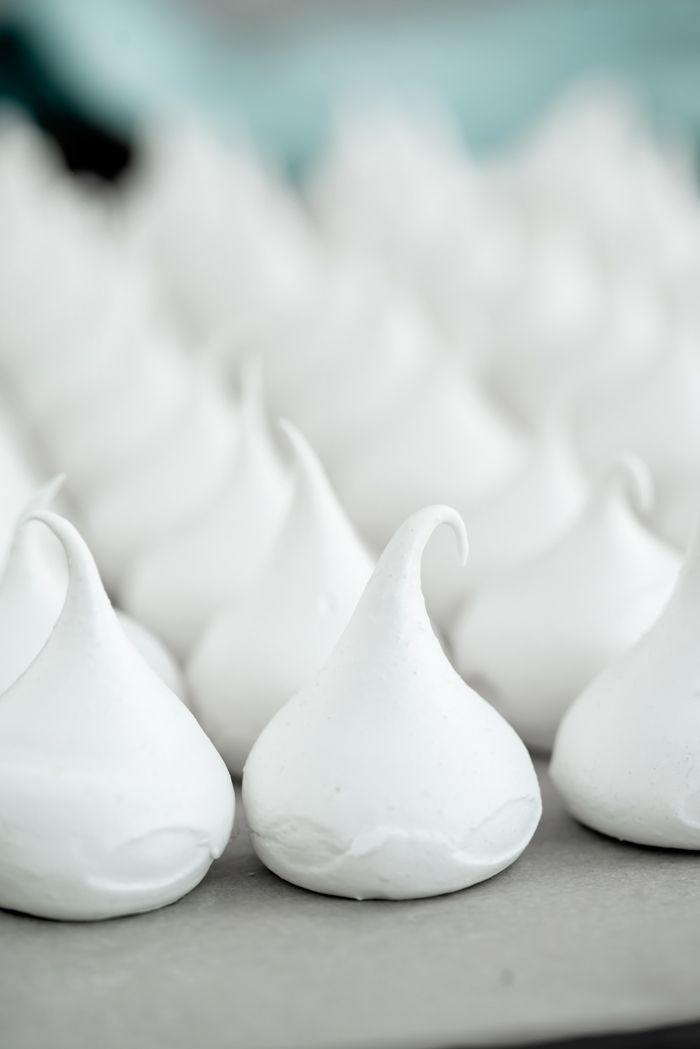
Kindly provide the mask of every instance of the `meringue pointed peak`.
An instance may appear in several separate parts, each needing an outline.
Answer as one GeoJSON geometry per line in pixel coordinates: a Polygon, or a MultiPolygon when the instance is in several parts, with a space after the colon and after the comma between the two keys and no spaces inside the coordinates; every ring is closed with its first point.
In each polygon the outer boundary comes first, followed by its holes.
{"type": "Polygon", "coordinates": [[[44,524],[57,538],[64,550],[68,569],[68,584],[65,601],[59,619],[59,624],[69,616],[81,619],[88,630],[101,630],[105,619],[113,619],[113,611],[94,559],[86,543],[76,528],[65,518],[55,512],[36,509],[25,516],[24,522],[38,521],[44,524]]]}
{"type": "Polygon", "coordinates": [[[420,586],[421,556],[434,531],[443,523],[452,527],[464,557],[467,551],[466,531],[460,516],[448,506],[435,505],[415,513],[398,530],[386,548],[344,634],[316,675],[310,678],[267,725],[252,748],[244,769],[243,793],[255,850],[270,869],[295,883],[320,892],[356,898],[413,898],[453,891],[486,879],[514,861],[526,846],[539,820],[541,806],[535,773],[524,746],[507,723],[457,675],[430,629],[420,586]]]}
{"type": "Polygon", "coordinates": [[[21,548],[29,552],[30,556],[34,549],[34,544],[27,542],[28,532],[25,525],[35,514],[45,509],[53,500],[65,481],[65,474],[58,474],[33,492],[29,497],[17,520],[10,548],[10,553],[4,568],[12,562],[14,552],[21,548]]]}
{"type": "Polygon", "coordinates": [[[400,526],[387,545],[379,560],[375,574],[383,573],[398,579],[404,579],[412,586],[419,587],[422,556],[427,545],[435,531],[442,525],[447,525],[452,529],[457,543],[459,564],[464,567],[467,560],[469,547],[466,528],[463,519],[455,509],[449,506],[437,504],[417,511],[400,526]]]}
{"type": "Polygon", "coordinates": [[[449,506],[437,504],[415,512],[395,532],[382,553],[358,606],[373,615],[381,611],[382,618],[388,613],[390,619],[417,614],[427,616],[421,582],[421,573],[423,554],[432,536],[441,525],[448,525],[452,530],[457,542],[459,563],[464,567],[468,554],[468,539],[465,525],[459,513],[449,506]]]}
{"type": "Polygon", "coordinates": [[[277,421],[277,428],[287,446],[293,471],[295,491],[301,491],[305,494],[314,494],[321,486],[327,487],[326,475],[319,458],[310,443],[298,428],[287,419],[280,417],[277,421]]]}

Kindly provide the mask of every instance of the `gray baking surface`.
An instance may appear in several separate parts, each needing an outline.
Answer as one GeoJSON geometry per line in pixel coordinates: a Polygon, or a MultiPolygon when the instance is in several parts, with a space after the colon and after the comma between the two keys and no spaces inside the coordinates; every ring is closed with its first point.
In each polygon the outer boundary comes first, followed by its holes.
{"type": "Polygon", "coordinates": [[[4,1049],[293,1049],[467,1046],[482,1043],[514,1043],[589,1033],[639,1029],[700,1019],[700,856],[620,845],[579,827],[565,815],[542,767],[544,817],[532,845],[512,868],[486,883],[454,895],[416,902],[354,902],[311,894],[278,880],[258,864],[242,829],[200,887],[176,905],[148,915],[91,924],[53,923],[0,911],[0,1042],[4,1049]]]}

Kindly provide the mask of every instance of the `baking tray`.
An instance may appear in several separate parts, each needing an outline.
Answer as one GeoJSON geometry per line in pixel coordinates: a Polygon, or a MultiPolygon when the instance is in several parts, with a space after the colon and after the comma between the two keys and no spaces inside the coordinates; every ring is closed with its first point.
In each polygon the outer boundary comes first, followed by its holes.
{"type": "MultiPolygon", "coordinates": [[[[0,1043],[4,1049],[376,1049],[393,1046],[442,1049],[480,1045],[512,1045],[587,1035],[639,1031],[700,1020],[700,857],[694,854],[623,845],[582,828],[566,815],[542,765],[538,765],[545,811],[538,833],[520,860],[503,874],[460,893],[418,902],[357,902],[315,895],[279,880],[260,865],[251,848],[239,808],[234,839],[201,886],[177,904],[152,914],[91,924],[58,923],[0,911],[0,1043]]],[[[677,1045],[700,1045],[700,1027],[679,1031],[677,1045]]]]}

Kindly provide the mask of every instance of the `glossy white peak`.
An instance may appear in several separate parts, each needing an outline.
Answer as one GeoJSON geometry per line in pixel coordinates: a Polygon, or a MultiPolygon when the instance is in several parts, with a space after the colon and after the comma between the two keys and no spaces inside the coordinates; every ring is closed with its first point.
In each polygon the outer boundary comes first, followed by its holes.
{"type": "MultiPolygon", "coordinates": [[[[43,510],[52,502],[64,479],[60,475],[36,491],[26,503],[21,514],[15,517],[13,538],[8,550],[6,562],[0,565],[0,636],[3,640],[0,655],[0,694],[16,680],[31,662],[46,642],[58,618],[65,599],[67,584],[65,558],[54,538],[46,529],[26,521],[34,511],[43,510]]],[[[117,618],[130,641],[173,692],[185,702],[186,688],[182,674],[172,656],[158,639],[140,623],[119,610],[115,610],[117,618]]]]}
{"type": "Polygon", "coordinates": [[[418,511],[398,529],[383,553],[351,619],[323,669],[288,702],[263,731],[252,750],[244,770],[243,797],[254,846],[262,861],[283,879],[319,892],[356,898],[415,898],[456,891],[492,876],[514,862],[529,842],[540,818],[541,804],[537,779],[527,751],[511,727],[454,672],[431,630],[419,583],[422,551],[438,525],[450,524],[465,560],[468,540],[460,516],[449,507],[437,506],[418,511]]]}
{"type": "Polygon", "coordinates": [[[700,532],[698,528],[681,570],[673,595],[657,621],[633,648],[594,679],[573,704],[561,723],[555,742],[551,774],[571,813],[579,820],[601,832],[623,840],[661,847],[700,850],[700,768],[697,758],[700,748],[700,661],[698,657],[698,629],[700,622],[700,532]]]}
{"type": "Polygon", "coordinates": [[[197,717],[234,774],[240,776],[250,748],[273,715],[320,668],[343,631],[372,572],[372,561],[333,493],[322,466],[306,441],[290,424],[281,423],[293,456],[291,503],[270,553],[258,564],[245,589],[233,594],[211,621],[195,649],[187,673],[197,717]]]}
{"type": "Polygon", "coordinates": [[[238,419],[238,447],[228,472],[211,499],[182,522],[156,536],[142,548],[126,569],[120,593],[125,607],[153,629],[183,658],[189,652],[212,614],[228,599],[235,601],[264,558],[276,534],[289,499],[290,485],[289,473],[275,445],[262,392],[258,362],[252,362],[245,370],[238,419]]]}
{"type": "Polygon", "coordinates": [[[110,589],[117,589],[127,565],[147,545],[181,524],[208,504],[222,485],[235,453],[238,435],[238,418],[235,404],[205,367],[193,373],[191,389],[187,391],[177,415],[155,444],[149,442],[139,461],[126,463],[114,475],[103,478],[98,486],[86,493],[82,509],[87,531],[104,579],[110,589]]]}
{"type": "Polygon", "coordinates": [[[0,568],[0,637],[2,641],[0,656],[0,695],[20,677],[46,642],[57,620],[65,598],[66,578],[61,566],[56,565],[44,540],[50,539],[45,529],[39,530],[39,526],[28,521],[34,512],[43,510],[52,499],[62,484],[63,478],[58,477],[35,493],[25,504],[22,513],[15,516],[13,537],[9,546],[5,563],[0,568]]]}
{"type": "Polygon", "coordinates": [[[117,621],[88,550],[73,526],[53,513],[31,515],[51,530],[65,549],[69,579],[65,602],[49,639],[24,672],[0,697],[0,793],[3,799],[0,857],[0,906],[56,919],[90,920],[146,911],[174,902],[197,885],[229,841],[235,801],[231,781],[223,762],[190,713],[134,650],[117,621]]]}
{"type": "Polygon", "coordinates": [[[629,648],[657,616],[671,592],[680,561],[674,549],[654,535],[644,522],[652,503],[649,474],[641,462],[630,457],[619,461],[598,480],[584,509],[567,531],[542,553],[476,588],[455,622],[450,638],[460,672],[496,706],[531,747],[550,749],[560,718],[582,688],[611,660],[629,648]]]}

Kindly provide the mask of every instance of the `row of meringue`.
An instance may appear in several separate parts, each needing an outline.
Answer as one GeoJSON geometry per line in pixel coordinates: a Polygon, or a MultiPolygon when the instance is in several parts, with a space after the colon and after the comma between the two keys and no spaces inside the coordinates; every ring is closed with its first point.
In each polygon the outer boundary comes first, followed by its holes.
{"type": "MultiPolygon", "coordinates": [[[[48,636],[61,608],[65,583],[63,562],[52,543],[40,543],[36,536],[31,544],[19,543],[19,550],[10,556],[18,542],[16,531],[18,518],[31,506],[42,509],[52,501],[64,510],[66,502],[60,494],[63,478],[58,478],[37,492],[40,471],[29,455],[15,421],[8,411],[0,417],[0,551],[0,577],[8,600],[0,600],[0,621],[7,651],[5,668],[0,671],[0,687],[12,678],[14,668],[23,666],[26,650],[32,651],[48,636]]],[[[174,659],[161,642],[137,620],[119,610],[117,614],[128,637],[152,667],[176,694],[184,699],[187,694],[184,679],[174,659]]]]}
{"type": "MultiPolygon", "coordinates": [[[[410,517],[388,544],[341,638],[322,669],[273,718],[256,743],[244,771],[244,799],[254,847],[265,864],[285,879],[319,892],[358,898],[413,898],[458,890],[493,876],[513,862],[530,842],[541,814],[541,799],[532,763],[513,729],[454,673],[430,628],[420,589],[420,562],[424,547],[438,524],[450,524],[466,557],[466,535],[460,517],[450,508],[433,506],[410,517]]],[[[2,692],[0,770],[5,805],[0,856],[0,905],[34,914],[66,919],[94,919],[151,909],[175,900],[195,886],[226,845],[233,821],[234,793],[222,762],[190,715],[124,640],[85,544],[69,522],[49,512],[32,511],[19,530],[34,519],[48,528],[63,546],[68,566],[67,596],[54,629],[23,672],[2,692]]],[[[582,694],[561,728],[552,771],[575,815],[609,833],[650,844],[700,847],[693,749],[697,744],[697,669],[689,655],[697,616],[699,548],[696,542],[667,610],[636,650],[582,694]]]]}
{"type": "Polygon", "coordinates": [[[395,106],[358,111],[340,123],[311,189],[315,213],[335,243],[364,255],[405,285],[439,320],[448,340],[476,363],[489,385],[519,417],[535,425],[562,394],[577,407],[576,444],[586,464],[598,469],[626,451],[640,455],[651,469],[657,492],[654,523],[666,538],[680,546],[688,542],[699,507],[700,436],[694,423],[700,410],[700,325],[693,292],[700,269],[700,207],[690,158],[669,147],[659,148],[628,99],[611,90],[574,96],[520,147],[477,166],[453,130],[432,111],[413,113],[395,106]]]}
{"type": "Polygon", "coordinates": [[[479,498],[515,468],[517,443],[529,444],[487,391],[495,394],[535,430],[557,396],[571,402],[576,450],[596,470],[631,450],[651,467],[656,489],[655,527],[678,546],[688,541],[698,503],[695,482],[700,466],[700,440],[689,422],[700,409],[699,319],[690,294],[676,302],[679,287],[694,288],[700,264],[696,243],[700,212],[685,166],[658,148],[626,101],[607,95],[572,101],[525,148],[478,167],[432,111],[427,119],[410,118],[395,107],[353,117],[342,127],[320,171],[310,179],[315,225],[302,219],[297,203],[241,143],[226,143],[201,129],[144,135],[147,161],[125,190],[125,211],[176,312],[187,292],[212,336],[225,337],[228,355],[235,365],[244,346],[262,355],[273,411],[293,420],[312,439],[363,536],[379,549],[407,512],[437,498],[468,511],[473,487],[479,498]],[[257,289],[251,291],[247,280],[211,301],[215,277],[193,264],[204,257],[218,273],[238,272],[246,261],[257,289]],[[272,278],[270,265],[249,262],[261,254],[287,260],[293,286],[272,278]],[[249,252],[231,213],[244,204],[257,249],[249,252]],[[439,479],[449,462],[450,478],[441,488],[426,483],[424,473],[439,479]],[[405,470],[401,450],[407,439],[415,469],[405,470]],[[650,391],[662,400],[663,412],[647,412],[650,391]],[[580,162],[590,177],[565,182],[580,162]],[[469,367],[454,366],[455,349],[469,367]],[[168,163],[177,147],[181,164],[168,163]],[[467,490],[455,492],[456,476],[467,490]]]}
{"type": "MultiPolygon", "coordinates": [[[[637,637],[637,591],[628,589],[623,565],[604,577],[630,629],[629,636],[619,625],[617,613],[596,620],[595,627],[604,640],[583,660],[579,676],[571,683],[549,654],[558,647],[548,641],[522,648],[510,681],[497,669],[507,628],[517,639],[523,621],[534,622],[527,605],[549,608],[562,561],[574,567],[581,546],[591,549],[592,579],[615,544],[615,521],[605,523],[592,540],[579,528],[558,554],[557,540],[566,533],[586,497],[587,484],[567,447],[567,437],[549,425],[538,439],[526,442],[480,390],[446,362],[430,365],[420,352],[415,353],[415,379],[402,385],[397,405],[390,404],[391,389],[385,390],[383,415],[336,465],[336,484],[355,521],[378,549],[405,516],[426,501],[448,497],[467,517],[474,537],[472,567],[460,581],[436,546],[425,567],[431,610],[448,631],[459,654],[461,633],[482,637],[476,666],[465,658],[461,666],[468,676],[476,675],[509,713],[523,708],[522,732],[529,743],[548,745],[562,707],[612,654],[637,637]],[[550,693],[536,686],[545,666],[550,676],[550,693]],[[545,557],[524,569],[524,582],[517,566],[539,554],[545,557]],[[455,624],[454,617],[466,597],[468,605],[455,624]],[[559,697],[545,716],[549,694],[559,697]]],[[[88,455],[98,480],[77,485],[82,513],[104,575],[128,607],[167,640],[181,658],[188,654],[220,606],[241,607],[248,580],[263,571],[289,502],[290,481],[268,429],[258,392],[245,390],[237,411],[227,395],[218,393],[206,371],[194,393],[185,385],[192,373],[170,347],[149,344],[144,364],[114,348],[106,388],[99,369],[65,394],[64,424],[46,430],[61,466],[88,443],[80,437],[89,431],[88,455]],[[183,410],[148,436],[140,430],[149,400],[161,406],[156,390],[170,374],[183,410]],[[109,435],[116,423],[134,419],[121,466],[109,461],[109,435]]],[[[579,633],[587,577],[570,567],[572,585],[566,594],[565,611],[579,633]]],[[[647,550],[639,546],[627,556],[645,580],[647,550]]],[[[290,695],[299,682],[292,677],[286,684],[290,695]]],[[[55,374],[61,374],[61,356],[55,362],[55,374]]]]}
{"type": "Polygon", "coordinates": [[[227,769],[191,714],[133,646],[110,604],[89,551],[75,528],[55,513],[30,507],[18,530],[0,586],[0,617],[3,639],[0,706],[0,779],[3,801],[0,859],[0,905],[41,916],[64,919],[96,919],[148,910],[173,902],[196,885],[228,842],[233,821],[234,795],[227,769]],[[32,532],[39,522],[60,542],[67,564],[67,579],[57,615],[49,580],[33,562],[36,549],[32,532]]]}
{"type": "MultiPolygon", "coordinates": [[[[255,848],[265,863],[284,877],[318,891],[355,897],[412,898],[457,890],[494,875],[516,860],[535,832],[541,809],[539,786],[528,753],[508,724],[455,674],[431,631],[420,589],[421,550],[438,524],[450,523],[466,556],[466,538],[460,517],[447,507],[432,507],[415,514],[397,532],[376,567],[342,637],[321,671],[275,716],[255,745],[244,774],[244,798],[255,848]]],[[[67,919],[94,919],[147,910],[172,902],[195,886],[227,843],[233,820],[234,792],[222,761],[192,717],[128,644],[118,624],[85,543],[65,518],[32,508],[20,524],[13,559],[36,521],[51,531],[66,554],[68,577],[64,603],[49,637],[27,656],[27,667],[2,690],[0,705],[0,780],[3,784],[4,816],[0,833],[0,905],[38,915],[67,919]]],[[[304,469],[317,470],[301,446],[304,469]]],[[[365,582],[367,562],[357,568],[365,582]]]]}

